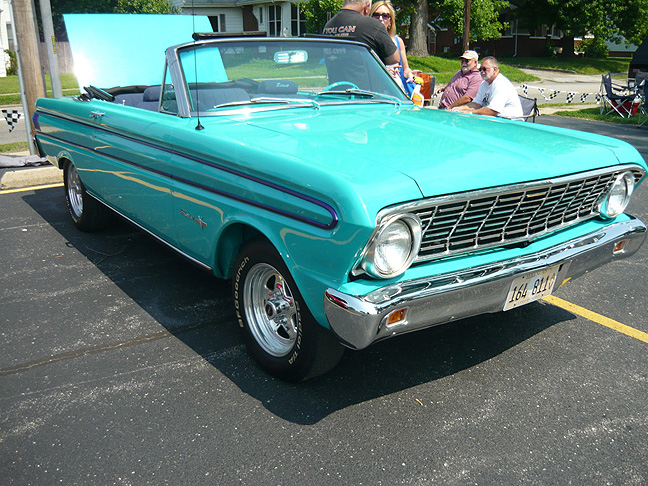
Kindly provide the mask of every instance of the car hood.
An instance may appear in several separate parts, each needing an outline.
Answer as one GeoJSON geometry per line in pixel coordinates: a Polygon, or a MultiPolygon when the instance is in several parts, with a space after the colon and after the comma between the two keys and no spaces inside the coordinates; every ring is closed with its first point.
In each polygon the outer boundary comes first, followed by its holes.
{"type": "Polygon", "coordinates": [[[280,135],[282,147],[294,154],[296,149],[300,158],[327,165],[333,171],[355,173],[354,165],[374,167],[376,172],[390,173],[397,171],[414,180],[425,197],[555,177],[623,163],[640,162],[641,158],[633,147],[622,141],[582,132],[502,119],[427,109],[405,108],[347,106],[325,107],[318,111],[306,109],[279,111],[251,120],[247,118],[246,123],[280,135]]]}
{"type": "Polygon", "coordinates": [[[193,32],[211,32],[212,28],[207,16],[142,14],[64,14],[64,19],[74,62],[74,70],[81,90],[84,86],[92,85],[105,89],[119,86],[160,84],[165,50],[170,45],[191,41],[193,32]]]}

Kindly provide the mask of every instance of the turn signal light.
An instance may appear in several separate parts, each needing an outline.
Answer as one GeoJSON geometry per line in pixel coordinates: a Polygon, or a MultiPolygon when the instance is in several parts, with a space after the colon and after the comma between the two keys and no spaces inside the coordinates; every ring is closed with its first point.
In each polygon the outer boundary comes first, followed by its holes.
{"type": "Polygon", "coordinates": [[[389,326],[400,323],[406,320],[407,308],[403,308],[403,309],[396,310],[389,314],[387,321],[387,326],[389,326]]]}
{"type": "Polygon", "coordinates": [[[622,240],[616,244],[613,250],[613,254],[623,253],[628,242],[627,240],[622,240]]]}

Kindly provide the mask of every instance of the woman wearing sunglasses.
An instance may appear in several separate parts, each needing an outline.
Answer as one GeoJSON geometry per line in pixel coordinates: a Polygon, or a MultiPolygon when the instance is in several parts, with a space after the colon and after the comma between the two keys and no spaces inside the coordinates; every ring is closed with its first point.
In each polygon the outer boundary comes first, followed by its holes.
{"type": "Polygon", "coordinates": [[[404,43],[401,38],[396,35],[396,20],[395,11],[390,1],[380,0],[372,4],[370,12],[370,16],[382,22],[388,32],[390,37],[396,46],[400,58],[396,66],[392,65],[387,66],[393,74],[395,78],[400,79],[402,85],[406,88],[407,82],[411,83],[415,74],[410,68],[407,59],[405,47],[404,43]]]}

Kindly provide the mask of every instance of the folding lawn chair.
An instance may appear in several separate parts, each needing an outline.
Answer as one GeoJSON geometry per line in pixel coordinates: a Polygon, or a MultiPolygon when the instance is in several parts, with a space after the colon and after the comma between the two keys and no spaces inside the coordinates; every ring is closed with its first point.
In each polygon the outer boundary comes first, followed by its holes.
{"type": "Polygon", "coordinates": [[[648,120],[648,73],[644,73],[643,75],[637,75],[636,81],[637,83],[637,93],[640,97],[640,103],[638,109],[638,127],[642,127],[648,120]]]}
{"type": "Polygon", "coordinates": [[[603,102],[601,108],[601,113],[606,115],[615,112],[623,118],[631,117],[633,110],[633,103],[636,96],[636,92],[630,91],[628,87],[612,83],[610,73],[602,75],[601,90],[601,98],[603,102]]]}
{"type": "Polygon", "coordinates": [[[518,95],[522,106],[523,113],[523,117],[524,121],[531,122],[535,123],[535,117],[539,114],[539,110],[537,106],[537,99],[533,98],[533,99],[518,95]]]}

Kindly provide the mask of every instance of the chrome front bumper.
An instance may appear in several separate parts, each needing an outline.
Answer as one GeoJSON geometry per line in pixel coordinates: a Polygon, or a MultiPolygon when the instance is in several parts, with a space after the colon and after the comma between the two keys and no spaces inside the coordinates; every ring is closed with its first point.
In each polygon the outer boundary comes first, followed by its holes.
{"type": "Polygon", "coordinates": [[[459,273],[430,276],[423,279],[401,282],[361,296],[348,295],[330,287],[325,294],[325,312],[331,328],[343,344],[354,349],[362,349],[374,342],[396,335],[476,315],[501,311],[513,280],[517,277],[555,266],[559,266],[555,288],[568,281],[611,261],[633,255],[645,240],[647,228],[639,219],[631,220],[613,224],[601,230],[533,254],[476,268],[467,269],[459,273]],[[387,326],[387,318],[393,311],[407,308],[406,320],[387,326]],[[626,241],[623,249],[615,252],[616,244],[626,241]]]}

